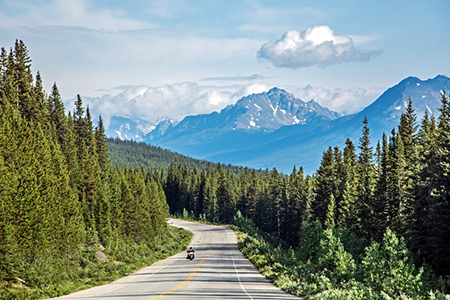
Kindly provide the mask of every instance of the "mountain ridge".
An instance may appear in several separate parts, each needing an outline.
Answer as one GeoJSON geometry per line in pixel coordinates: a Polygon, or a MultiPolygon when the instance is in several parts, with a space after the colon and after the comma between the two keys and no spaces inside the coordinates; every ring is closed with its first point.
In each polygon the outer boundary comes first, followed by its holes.
{"type": "Polygon", "coordinates": [[[169,131],[155,138],[151,133],[147,134],[143,139],[147,142],[168,140],[182,136],[184,132],[188,131],[192,134],[207,130],[219,132],[223,133],[227,131],[242,130],[272,132],[283,126],[297,124],[306,124],[324,120],[326,121],[337,118],[340,114],[331,111],[314,101],[305,102],[282,89],[276,87],[264,93],[254,94],[243,97],[237,101],[234,105],[229,105],[219,112],[213,112],[209,114],[203,114],[191,116],[187,116],[169,131]]]}
{"type": "Polygon", "coordinates": [[[323,151],[330,146],[343,147],[346,139],[350,138],[356,146],[362,131],[362,121],[367,115],[373,141],[380,140],[383,132],[389,132],[398,125],[400,115],[405,109],[410,97],[419,122],[426,109],[437,116],[440,105],[440,94],[442,90],[450,90],[450,79],[442,74],[424,81],[412,76],[404,79],[384,92],[373,102],[361,111],[355,114],[343,116],[324,107],[312,100],[307,103],[284,90],[276,87],[264,93],[249,95],[241,98],[233,105],[229,105],[220,111],[202,115],[188,116],[177,124],[166,124],[163,129],[157,127],[143,136],[144,141],[183,154],[201,159],[246,166],[254,168],[277,168],[284,172],[290,172],[293,166],[303,166],[306,172],[311,173],[318,168],[323,151]]]}

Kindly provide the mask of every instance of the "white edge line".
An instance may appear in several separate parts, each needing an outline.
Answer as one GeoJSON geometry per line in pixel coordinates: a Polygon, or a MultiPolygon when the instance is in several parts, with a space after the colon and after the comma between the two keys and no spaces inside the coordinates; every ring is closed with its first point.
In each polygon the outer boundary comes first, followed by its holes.
{"type": "Polygon", "coordinates": [[[235,268],[235,273],[236,271],[237,278],[242,289],[245,293],[250,299],[254,299],[253,298],[245,289],[240,279],[239,273],[236,267],[235,262],[235,261],[231,252],[230,250],[230,255],[232,259],[234,268],[235,268]]]}
{"type": "MultiPolygon", "coordinates": [[[[176,261],[174,259],[173,261],[166,265],[165,265],[156,271],[150,274],[145,276],[136,282],[139,282],[143,280],[148,278],[149,277],[154,275],[163,269],[172,264],[172,263],[176,261]]],[[[97,295],[101,295],[113,292],[114,291],[121,289],[131,284],[136,283],[134,282],[130,282],[130,283],[122,285],[114,289],[97,294],[97,295]]]]}

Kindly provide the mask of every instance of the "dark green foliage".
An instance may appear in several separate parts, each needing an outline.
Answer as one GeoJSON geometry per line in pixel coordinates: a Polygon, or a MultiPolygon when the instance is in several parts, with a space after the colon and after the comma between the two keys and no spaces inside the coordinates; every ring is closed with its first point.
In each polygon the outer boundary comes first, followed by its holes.
{"type": "MultiPolygon", "coordinates": [[[[327,217],[329,205],[332,199],[334,200],[336,193],[336,188],[337,170],[336,163],[332,148],[330,146],[327,151],[324,152],[321,164],[317,172],[315,190],[314,214],[323,224],[327,217]]],[[[334,214],[333,216],[333,223],[334,221],[334,214]]]]}
{"type": "Polygon", "coordinates": [[[356,166],[357,186],[357,212],[359,224],[357,230],[357,234],[368,239],[376,233],[376,223],[375,212],[376,208],[374,204],[374,194],[376,185],[377,177],[376,169],[374,163],[374,158],[373,149],[370,143],[370,131],[367,118],[365,116],[363,123],[363,134],[360,140],[359,148],[360,152],[358,158],[358,162],[356,166]]]}
{"type": "MultiPolygon", "coordinates": [[[[219,164],[203,160],[199,160],[179,154],[157,147],[134,141],[123,141],[117,138],[116,139],[108,138],[107,140],[110,151],[111,160],[113,165],[117,164],[123,166],[135,168],[154,169],[163,169],[167,171],[170,168],[171,164],[180,165],[186,165],[187,168],[192,170],[196,168],[201,171],[209,169],[215,169],[219,164]]],[[[222,164],[221,167],[225,172],[229,171],[237,176],[246,169],[245,168],[236,166],[222,164]]]]}
{"type": "Polygon", "coordinates": [[[419,133],[419,142],[421,146],[421,169],[418,173],[418,182],[414,189],[415,203],[415,209],[411,217],[412,227],[412,237],[411,241],[413,248],[416,252],[418,260],[423,260],[432,265],[434,270],[441,275],[446,275],[450,274],[450,265],[449,261],[450,253],[450,161],[450,107],[447,96],[444,92],[442,95],[442,106],[440,110],[441,114],[437,128],[432,117],[431,121],[427,118],[423,120],[421,129],[419,133]]]}
{"type": "Polygon", "coordinates": [[[299,245],[295,250],[287,246],[284,242],[256,229],[252,222],[237,214],[234,221],[235,227],[238,231],[238,245],[240,249],[264,275],[273,281],[276,285],[290,293],[300,296],[315,299],[433,299],[439,297],[446,298],[441,293],[422,289],[424,284],[430,284],[423,279],[423,269],[417,270],[408,257],[408,252],[402,238],[398,238],[392,231],[388,229],[381,244],[374,242],[369,246],[365,247],[361,244],[361,240],[338,229],[329,228],[324,230],[319,221],[311,225],[304,223],[302,227],[303,236],[299,245]]]}
{"type": "MultiPolygon", "coordinates": [[[[96,276],[100,281],[113,278],[131,270],[127,264],[132,263],[135,268],[165,255],[152,254],[160,244],[167,243],[164,248],[169,254],[179,243],[173,241],[180,237],[168,235],[166,220],[168,213],[166,199],[161,185],[149,171],[133,170],[122,167],[111,167],[108,146],[101,117],[98,126],[94,131],[89,111],[82,106],[82,99],[78,96],[75,105],[74,118],[67,116],[56,83],[48,98],[43,90],[39,72],[34,86],[28,51],[22,41],[17,41],[9,56],[2,47],[0,63],[0,280],[0,298],[17,298],[53,296],[45,287],[55,287],[63,283],[96,276]],[[99,249],[104,251],[112,260],[119,261],[124,267],[116,267],[114,262],[106,266],[99,264],[94,254],[99,249]],[[19,283],[23,288],[10,288],[19,283]],[[138,258],[143,253],[149,257],[138,258]]],[[[73,286],[64,291],[70,293],[73,286]]],[[[88,285],[98,284],[93,280],[88,285]]],[[[183,239],[183,248],[187,241],[183,239]]]]}
{"type": "Polygon", "coordinates": [[[374,290],[378,292],[382,291],[394,298],[399,298],[402,294],[411,297],[417,296],[421,294],[422,281],[421,278],[423,269],[416,271],[413,263],[409,260],[407,248],[403,238],[398,238],[395,233],[388,228],[384,236],[382,244],[373,241],[370,246],[366,248],[366,254],[362,262],[362,266],[364,273],[364,281],[374,290]]]}

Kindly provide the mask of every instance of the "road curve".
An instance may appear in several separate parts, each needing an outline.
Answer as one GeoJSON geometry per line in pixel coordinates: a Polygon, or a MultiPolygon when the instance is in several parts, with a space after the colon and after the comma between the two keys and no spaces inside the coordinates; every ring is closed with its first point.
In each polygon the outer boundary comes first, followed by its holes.
{"type": "Polygon", "coordinates": [[[258,271],[243,255],[238,249],[236,234],[231,230],[223,227],[194,223],[170,218],[169,224],[186,229],[194,233],[191,245],[196,251],[196,257],[193,261],[185,260],[186,254],[183,252],[144,268],[128,276],[106,285],[92,288],[57,298],[58,299],[107,299],[111,300],[128,299],[142,300],[165,299],[276,299],[302,299],[286,293],[276,287],[262,275],[258,271]]]}

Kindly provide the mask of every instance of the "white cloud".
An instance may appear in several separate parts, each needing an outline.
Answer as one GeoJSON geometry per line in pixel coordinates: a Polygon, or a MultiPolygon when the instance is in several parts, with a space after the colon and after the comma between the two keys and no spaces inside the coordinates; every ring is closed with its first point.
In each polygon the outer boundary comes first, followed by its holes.
{"type": "MultiPolygon", "coordinates": [[[[170,118],[180,121],[187,115],[208,114],[214,111],[219,111],[228,105],[236,103],[240,98],[252,94],[267,92],[272,86],[256,82],[240,87],[222,87],[216,86],[208,87],[199,85],[193,82],[181,82],[158,87],[138,86],[126,86],[122,92],[114,96],[106,95],[99,97],[82,97],[85,106],[89,106],[92,117],[96,120],[100,114],[108,129],[110,117],[115,116],[136,117],[150,121],[154,121],[163,118],[170,118]]],[[[356,113],[374,101],[379,95],[380,91],[372,91],[361,88],[337,89],[329,89],[321,87],[314,87],[309,85],[305,87],[290,86],[285,89],[304,101],[314,100],[331,110],[346,114],[356,113]]],[[[73,99],[65,102],[67,110],[73,110],[73,99]]]]}
{"type": "MultiPolygon", "coordinates": [[[[206,88],[192,82],[184,82],[156,87],[138,86],[132,87],[128,87],[122,92],[114,96],[107,95],[100,97],[82,97],[84,106],[89,106],[91,115],[95,118],[101,114],[107,128],[111,116],[129,116],[137,117],[151,121],[159,119],[162,117],[169,117],[173,119],[180,120],[188,115],[208,114],[214,111],[219,111],[228,105],[233,104],[239,99],[244,96],[255,93],[260,93],[269,90],[269,86],[257,83],[253,83],[233,91],[225,90],[218,88],[206,88]]],[[[73,110],[73,104],[74,100],[70,100],[65,102],[67,110],[73,110]]]]}
{"type": "Polygon", "coordinates": [[[314,66],[324,67],[335,64],[349,62],[366,61],[379,54],[379,51],[363,52],[358,51],[354,45],[352,38],[348,36],[341,36],[335,35],[334,31],[327,26],[317,26],[308,29],[302,32],[295,30],[291,30],[285,33],[279,40],[274,43],[270,41],[262,45],[258,52],[258,58],[267,59],[273,64],[278,67],[295,68],[300,68],[314,66]]]}
{"type": "Polygon", "coordinates": [[[329,89],[321,87],[314,87],[309,85],[303,88],[299,88],[291,87],[292,93],[299,98],[305,101],[313,100],[317,102],[321,105],[331,110],[346,114],[352,114],[360,111],[377,99],[380,95],[380,91],[368,90],[361,88],[337,89],[329,89]]]}

